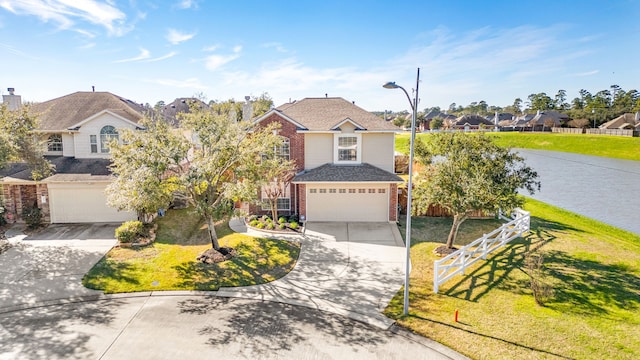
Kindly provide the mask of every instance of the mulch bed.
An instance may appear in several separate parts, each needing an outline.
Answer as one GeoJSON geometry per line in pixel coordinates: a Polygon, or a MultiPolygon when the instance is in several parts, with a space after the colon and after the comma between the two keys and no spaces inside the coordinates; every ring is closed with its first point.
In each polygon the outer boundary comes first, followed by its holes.
{"type": "Polygon", "coordinates": [[[442,257],[448,256],[450,254],[458,250],[457,248],[449,248],[445,245],[441,245],[443,246],[439,246],[433,251],[437,256],[442,257]]]}
{"type": "Polygon", "coordinates": [[[217,263],[229,260],[237,255],[237,251],[235,249],[228,247],[220,247],[219,251],[211,247],[199,255],[196,260],[203,263],[210,264],[217,263]]]}

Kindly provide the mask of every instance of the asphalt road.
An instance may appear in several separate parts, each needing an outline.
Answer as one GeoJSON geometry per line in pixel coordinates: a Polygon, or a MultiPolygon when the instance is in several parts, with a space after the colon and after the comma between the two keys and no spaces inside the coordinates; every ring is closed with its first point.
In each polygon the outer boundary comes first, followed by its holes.
{"type": "Polygon", "coordinates": [[[442,359],[461,358],[441,345],[399,329],[384,330],[341,316],[317,310],[280,303],[211,296],[140,296],[32,308],[0,314],[0,359],[205,359],[442,359]]]}

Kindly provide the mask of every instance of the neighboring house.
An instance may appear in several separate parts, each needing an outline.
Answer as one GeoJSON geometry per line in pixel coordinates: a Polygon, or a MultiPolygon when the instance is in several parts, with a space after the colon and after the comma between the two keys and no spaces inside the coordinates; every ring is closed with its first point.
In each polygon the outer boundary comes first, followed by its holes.
{"type": "Polygon", "coordinates": [[[425,113],[424,122],[418,125],[417,131],[427,131],[431,129],[431,121],[435,118],[441,118],[443,121],[443,127],[447,123],[453,122],[456,118],[456,116],[435,110],[432,110],[426,114],[425,113]]]}
{"type": "Polygon", "coordinates": [[[634,130],[639,128],[640,124],[640,112],[636,112],[635,114],[631,113],[626,113],[599,126],[600,129],[611,129],[630,130],[634,130]]]}
{"type": "MultiPolygon", "coordinates": [[[[397,220],[398,184],[404,181],[394,173],[394,156],[395,134],[399,129],[392,124],[342,98],[327,97],[323,98],[307,98],[282,105],[253,120],[259,125],[267,125],[277,121],[281,126],[279,133],[283,140],[282,145],[277,151],[278,155],[295,161],[297,173],[283,198],[278,200],[278,211],[283,214],[299,214],[301,219],[307,221],[351,221],[376,222],[397,220]]],[[[267,213],[266,209],[244,204],[251,213],[267,213]]]]}
{"type": "Polygon", "coordinates": [[[173,102],[168,104],[157,110],[159,115],[161,115],[163,119],[175,128],[179,128],[181,119],[179,114],[190,113],[192,106],[196,106],[201,109],[209,109],[208,105],[199,99],[195,98],[176,98],[173,102]]]}
{"type": "Polygon", "coordinates": [[[554,127],[560,127],[564,123],[566,123],[569,119],[568,115],[563,114],[556,111],[551,110],[547,111],[540,111],[538,110],[534,117],[528,122],[527,121],[527,126],[533,131],[544,131],[545,129],[549,130],[554,127]]]}
{"type": "Polygon", "coordinates": [[[482,128],[490,129],[494,127],[493,123],[485,118],[479,115],[464,115],[459,117],[452,120],[445,121],[445,128],[453,130],[461,130],[465,131],[478,130],[482,128]]]}
{"type": "Polygon", "coordinates": [[[0,171],[3,200],[7,216],[14,220],[20,220],[22,209],[29,207],[37,207],[41,209],[45,220],[54,223],[119,222],[135,219],[137,214],[128,212],[120,212],[106,205],[105,188],[113,179],[108,168],[110,161],[108,143],[113,139],[119,139],[119,129],[141,129],[139,123],[147,110],[139,104],[107,92],[78,92],[30,106],[32,113],[38,117],[39,127],[36,132],[46,141],[46,157],[55,166],[54,175],[36,182],[31,179],[30,172],[24,164],[13,164],[0,171]]]}

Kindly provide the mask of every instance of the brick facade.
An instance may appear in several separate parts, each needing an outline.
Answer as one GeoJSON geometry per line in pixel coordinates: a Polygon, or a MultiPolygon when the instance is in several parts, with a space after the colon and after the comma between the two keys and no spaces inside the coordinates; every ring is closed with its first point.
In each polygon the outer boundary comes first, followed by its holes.
{"type": "Polygon", "coordinates": [[[2,184],[3,205],[5,209],[4,217],[10,223],[19,222],[23,222],[22,217],[22,213],[23,209],[35,206],[41,209],[43,216],[43,222],[50,222],[50,211],[48,190],[46,184],[29,185],[25,184],[21,185],[16,185],[2,184]]]}
{"type": "Polygon", "coordinates": [[[389,221],[398,221],[398,185],[394,183],[393,183],[389,185],[389,221]]]}

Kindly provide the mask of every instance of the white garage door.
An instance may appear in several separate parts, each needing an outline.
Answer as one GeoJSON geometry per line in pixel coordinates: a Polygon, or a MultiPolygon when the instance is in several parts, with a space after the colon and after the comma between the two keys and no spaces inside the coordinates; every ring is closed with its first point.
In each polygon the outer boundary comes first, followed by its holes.
{"type": "Polygon", "coordinates": [[[350,221],[375,222],[388,221],[389,195],[389,184],[360,185],[344,184],[319,185],[307,184],[306,189],[306,207],[307,221],[350,221]]]}
{"type": "Polygon", "coordinates": [[[115,209],[107,206],[105,193],[106,183],[84,183],[63,184],[49,183],[48,188],[50,205],[51,219],[51,223],[90,223],[113,222],[121,222],[136,219],[136,214],[129,212],[119,212],[115,209]]]}

